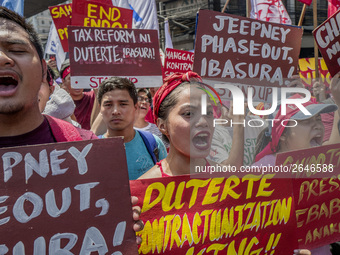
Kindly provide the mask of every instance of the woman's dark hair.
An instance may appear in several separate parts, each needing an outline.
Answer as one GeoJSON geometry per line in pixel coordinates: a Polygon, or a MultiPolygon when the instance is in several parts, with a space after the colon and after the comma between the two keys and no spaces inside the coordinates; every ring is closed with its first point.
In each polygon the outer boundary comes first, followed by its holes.
{"type": "Polygon", "coordinates": [[[127,90],[135,105],[137,102],[137,95],[135,86],[133,82],[128,79],[119,77],[110,77],[102,82],[99,87],[97,96],[99,104],[101,104],[103,95],[108,92],[112,91],[116,89],[125,90],[127,90]]]}
{"type": "Polygon", "coordinates": [[[29,39],[35,48],[39,56],[41,62],[42,62],[43,56],[43,50],[41,42],[37,33],[34,28],[32,24],[28,23],[25,18],[22,17],[18,14],[4,7],[0,7],[0,18],[6,19],[11,21],[17,24],[24,29],[29,36],[29,39]]]}

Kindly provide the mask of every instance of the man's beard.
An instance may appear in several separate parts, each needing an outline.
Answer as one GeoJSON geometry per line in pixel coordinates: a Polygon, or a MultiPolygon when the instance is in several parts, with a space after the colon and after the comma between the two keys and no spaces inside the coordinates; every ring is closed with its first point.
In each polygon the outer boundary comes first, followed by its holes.
{"type": "Polygon", "coordinates": [[[24,105],[22,104],[14,104],[10,105],[12,104],[7,104],[5,105],[0,105],[0,114],[4,114],[9,115],[15,114],[23,110],[24,109],[24,105]]]}

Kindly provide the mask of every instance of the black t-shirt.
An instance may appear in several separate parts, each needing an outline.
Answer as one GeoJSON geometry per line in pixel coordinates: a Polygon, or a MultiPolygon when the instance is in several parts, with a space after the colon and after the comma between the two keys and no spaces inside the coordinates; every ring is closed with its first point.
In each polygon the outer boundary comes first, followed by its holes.
{"type": "Polygon", "coordinates": [[[0,137],[0,148],[11,147],[20,146],[33,145],[51,143],[57,142],[56,141],[53,135],[47,119],[45,118],[41,125],[35,129],[25,134],[20,135],[16,136],[4,137],[0,137]]]}

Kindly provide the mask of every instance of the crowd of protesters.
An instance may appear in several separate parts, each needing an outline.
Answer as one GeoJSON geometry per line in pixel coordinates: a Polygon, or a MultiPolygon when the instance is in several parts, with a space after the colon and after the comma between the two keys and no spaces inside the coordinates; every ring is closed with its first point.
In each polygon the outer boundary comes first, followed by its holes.
{"type": "MultiPolygon", "coordinates": [[[[66,141],[73,141],[74,137],[68,137],[66,133],[75,133],[82,139],[106,138],[120,136],[124,137],[128,170],[130,179],[176,176],[194,173],[193,166],[198,165],[206,166],[219,164],[239,167],[243,165],[274,165],[276,153],[310,148],[327,144],[340,143],[340,72],[333,77],[330,86],[330,93],[326,93],[325,85],[320,81],[313,81],[313,99],[303,105],[313,114],[307,117],[298,109],[287,108],[286,118],[297,121],[298,125],[291,128],[283,127],[278,120],[272,127],[268,126],[254,129],[240,125],[231,126],[219,124],[215,129],[213,122],[215,116],[231,119],[235,122],[241,122],[248,119],[260,119],[266,117],[252,115],[246,112],[242,115],[232,115],[231,102],[225,102],[217,108],[208,103],[206,115],[201,114],[201,99],[205,86],[198,74],[191,72],[182,74],[176,73],[166,77],[163,84],[156,84],[159,88],[153,96],[149,88],[136,88],[132,82],[125,78],[113,77],[103,81],[97,90],[84,91],[72,88],[70,84],[71,67],[68,59],[62,66],[60,73],[46,65],[39,40],[33,28],[20,17],[4,8],[0,8],[0,65],[0,144],[0,148],[66,141]],[[62,138],[53,131],[60,126],[67,130],[62,138]],[[55,83],[56,77],[61,77],[62,84],[55,83]]],[[[312,251],[312,254],[332,254],[328,246],[312,251]]],[[[135,222],[135,231],[141,230],[142,226],[137,213],[133,215],[135,222]]],[[[309,250],[296,250],[295,254],[310,254],[309,250]]],[[[280,108],[274,118],[280,120],[282,117],[280,108]]],[[[292,98],[302,97],[296,93],[292,98]]],[[[53,66],[50,60],[49,65],[53,66]]]]}

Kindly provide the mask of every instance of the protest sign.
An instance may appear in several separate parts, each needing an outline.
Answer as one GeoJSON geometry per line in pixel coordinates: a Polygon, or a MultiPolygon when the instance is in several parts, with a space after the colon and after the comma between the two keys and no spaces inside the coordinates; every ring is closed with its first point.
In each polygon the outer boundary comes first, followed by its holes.
{"type": "MultiPolygon", "coordinates": [[[[313,147],[308,149],[297,150],[281,153],[276,154],[276,166],[289,166],[290,168],[289,175],[301,178],[305,177],[316,178],[320,178],[331,177],[340,170],[340,144],[334,144],[330,145],[313,147]]],[[[284,178],[289,178],[285,172],[284,174],[284,178]]]]}
{"type": "Polygon", "coordinates": [[[316,42],[323,57],[324,58],[330,73],[333,76],[340,71],[340,10],[330,17],[313,31],[313,34],[316,42]]]}
{"type": "Polygon", "coordinates": [[[69,44],[72,51],[69,52],[70,56],[71,74],[71,86],[74,88],[97,88],[101,82],[109,77],[116,76],[127,78],[134,82],[137,87],[159,87],[162,83],[162,74],[157,33],[155,30],[107,28],[96,28],[69,26],[69,44]]]}
{"type": "Polygon", "coordinates": [[[73,23],[74,21],[78,21],[82,19],[84,14],[85,14],[85,9],[87,5],[87,2],[91,1],[92,3],[96,3],[101,4],[108,5],[112,6],[112,1],[110,0],[73,0],[72,3],[72,9],[77,9],[77,10],[72,16],[72,23],[69,25],[74,25],[73,23]]]}
{"type": "Polygon", "coordinates": [[[85,6],[81,5],[76,5],[73,10],[72,25],[76,26],[95,27],[128,28],[132,28],[132,23],[133,11],[129,9],[126,9],[113,6],[112,3],[110,5],[106,4],[89,1],[85,1],[85,6]]]}
{"type": "Polygon", "coordinates": [[[165,62],[163,70],[164,74],[165,77],[170,75],[171,74],[176,72],[185,73],[192,70],[193,67],[194,53],[186,51],[174,49],[166,48],[166,53],[165,62]]]}
{"type": "Polygon", "coordinates": [[[205,82],[211,80],[207,83],[214,84],[224,82],[228,82],[234,84],[240,88],[252,85],[255,90],[255,99],[260,100],[259,92],[263,94],[267,87],[279,87],[288,85],[293,74],[297,73],[298,58],[300,50],[301,40],[303,32],[301,28],[256,20],[251,19],[238,16],[205,10],[200,10],[199,15],[195,49],[194,71],[201,75],[205,82]],[[263,87],[262,92],[256,86],[263,87]]]}
{"type": "Polygon", "coordinates": [[[340,208],[340,180],[338,173],[334,173],[334,176],[329,178],[315,179],[297,179],[293,180],[294,199],[295,203],[297,224],[297,236],[299,244],[299,248],[303,248],[312,249],[326,245],[340,240],[340,224],[339,220],[340,208]]]}
{"type": "Polygon", "coordinates": [[[63,48],[64,52],[68,52],[68,31],[67,26],[71,24],[72,9],[71,4],[62,4],[64,5],[53,6],[49,7],[50,12],[54,23],[58,33],[59,38],[63,48]]]}
{"type": "MultiPolygon", "coordinates": [[[[302,58],[298,60],[300,61],[299,62],[300,72],[299,70],[300,77],[303,83],[307,89],[312,90],[312,81],[315,77],[315,58],[302,58]]],[[[330,88],[329,87],[331,80],[330,74],[324,59],[319,57],[318,62],[319,72],[319,76],[321,80],[326,87],[326,88],[330,88]]]]}
{"type": "Polygon", "coordinates": [[[123,138],[114,138],[72,142],[8,148],[0,149],[1,159],[1,176],[2,184],[0,200],[1,207],[0,232],[1,236],[0,249],[3,254],[27,254],[58,254],[89,254],[93,252],[100,254],[135,254],[137,250],[133,225],[126,159],[123,138]]]}
{"type": "Polygon", "coordinates": [[[276,179],[272,179],[273,175],[268,175],[264,177],[252,175],[246,175],[242,179],[235,176],[228,178],[198,179],[188,176],[184,176],[130,181],[132,195],[138,196],[142,212],[141,216],[145,225],[143,230],[136,234],[142,237],[143,241],[139,248],[139,254],[174,254],[178,255],[185,254],[189,255],[198,254],[291,254],[297,244],[294,232],[296,228],[295,213],[292,198],[291,182],[276,179]]]}

